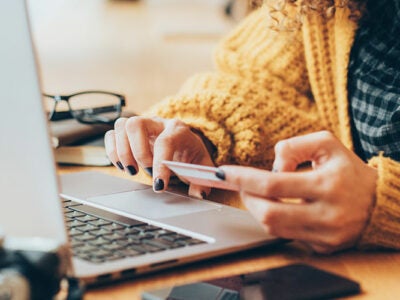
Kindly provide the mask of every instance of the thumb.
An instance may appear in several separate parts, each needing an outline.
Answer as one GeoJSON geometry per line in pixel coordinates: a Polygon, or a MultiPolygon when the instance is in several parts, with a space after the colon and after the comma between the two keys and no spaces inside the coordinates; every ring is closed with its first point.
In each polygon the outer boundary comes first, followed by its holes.
{"type": "Polygon", "coordinates": [[[322,131],[318,132],[291,138],[278,142],[275,147],[275,159],[273,165],[273,171],[286,172],[295,171],[299,165],[305,162],[311,162],[314,168],[328,160],[331,155],[340,144],[336,137],[330,131],[322,131]]]}

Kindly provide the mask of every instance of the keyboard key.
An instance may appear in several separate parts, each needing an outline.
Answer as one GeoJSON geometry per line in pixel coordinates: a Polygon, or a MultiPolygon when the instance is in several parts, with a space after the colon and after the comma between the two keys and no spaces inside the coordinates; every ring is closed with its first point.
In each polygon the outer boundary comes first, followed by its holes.
{"type": "Polygon", "coordinates": [[[121,240],[116,240],[115,243],[116,243],[122,247],[126,247],[130,245],[131,244],[136,244],[136,242],[131,240],[125,239],[121,240]]]}
{"type": "Polygon", "coordinates": [[[119,251],[121,254],[122,255],[126,257],[132,257],[142,255],[145,253],[141,252],[140,252],[133,249],[123,249],[125,250],[120,251],[122,250],[119,251]]]}
{"type": "Polygon", "coordinates": [[[126,228],[123,230],[121,230],[121,234],[123,233],[125,235],[131,235],[140,234],[141,232],[141,230],[140,230],[135,227],[131,228],[126,228]]]}
{"type": "Polygon", "coordinates": [[[89,244],[84,244],[83,246],[77,247],[73,250],[75,250],[79,253],[90,253],[96,251],[98,248],[89,244]]]}
{"type": "Polygon", "coordinates": [[[112,232],[101,228],[99,229],[90,231],[90,234],[98,236],[103,236],[112,234],[112,232]]]}
{"type": "Polygon", "coordinates": [[[135,241],[139,241],[147,239],[151,239],[155,238],[155,235],[150,233],[142,233],[138,234],[131,234],[127,235],[127,238],[132,240],[135,241]]]}
{"type": "Polygon", "coordinates": [[[88,224],[83,225],[85,226],[81,226],[77,227],[77,230],[84,231],[82,232],[87,232],[97,230],[99,230],[99,227],[88,224]]]}
{"type": "Polygon", "coordinates": [[[175,240],[184,240],[192,238],[190,237],[185,235],[179,234],[177,234],[173,237],[175,237],[175,240]]]}
{"type": "Polygon", "coordinates": [[[166,240],[167,241],[169,241],[174,242],[175,240],[175,234],[173,235],[164,235],[159,238],[166,240]]]}
{"type": "Polygon", "coordinates": [[[67,221],[66,223],[69,228],[74,228],[82,226],[85,226],[86,224],[86,223],[76,220],[69,220],[71,221],[67,221]]]}
{"type": "Polygon", "coordinates": [[[73,237],[78,235],[82,235],[83,233],[83,232],[78,230],[74,228],[73,227],[70,231],[69,229],[69,236],[73,237]]]}
{"type": "Polygon", "coordinates": [[[85,216],[85,214],[77,211],[73,211],[65,214],[66,217],[73,218],[85,216]]]}
{"type": "Polygon", "coordinates": [[[94,221],[89,221],[89,223],[95,226],[97,226],[108,225],[112,223],[113,222],[111,222],[107,220],[102,219],[98,219],[94,221]]]}
{"type": "Polygon", "coordinates": [[[99,246],[107,244],[111,243],[110,242],[109,240],[103,238],[103,237],[99,237],[93,240],[89,241],[89,245],[90,244],[94,246],[99,246]]]}
{"type": "Polygon", "coordinates": [[[147,245],[149,245],[160,248],[165,249],[171,248],[172,244],[173,245],[175,244],[173,242],[169,242],[161,239],[155,239],[151,240],[144,240],[143,243],[147,245]]]}
{"type": "Polygon", "coordinates": [[[74,236],[74,239],[80,241],[87,241],[96,239],[96,237],[92,235],[89,234],[89,233],[85,233],[82,235],[74,236]]]}
{"type": "Polygon", "coordinates": [[[177,233],[169,230],[164,229],[160,229],[160,230],[156,232],[157,236],[175,235],[177,233]]]}
{"type": "Polygon", "coordinates": [[[112,244],[107,244],[102,246],[102,248],[106,250],[113,251],[122,249],[124,248],[120,245],[116,243],[110,243],[112,244]]]}
{"type": "Polygon", "coordinates": [[[111,241],[122,240],[126,239],[125,238],[125,237],[115,233],[112,233],[112,234],[104,236],[104,239],[111,241]]]}
{"type": "Polygon", "coordinates": [[[161,228],[153,225],[147,225],[145,226],[140,227],[141,230],[145,232],[157,231],[161,228]]]}
{"type": "Polygon", "coordinates": [[[140,245],[130,245],[129,248],[139,252],[145,253],[152,252],[157,252],[165,250],[166,249],[158,247],[151,245],[147,245],[144,244],[140,245]]]}
{"type": "Polygon", "coordinates": [[[125,227],[121,225],[114,223],[107,225],[102,225],[101,228],[112,231],[116,230],[125,229],[125,227]]]}
{"type": "Polygon", "coordinates": [[[83,222],[89,222],[98,220],[99,219],[95,217],[90,215],[85,215],[81,217],[77,217],[74,219],[76,219],[83,222]]]}

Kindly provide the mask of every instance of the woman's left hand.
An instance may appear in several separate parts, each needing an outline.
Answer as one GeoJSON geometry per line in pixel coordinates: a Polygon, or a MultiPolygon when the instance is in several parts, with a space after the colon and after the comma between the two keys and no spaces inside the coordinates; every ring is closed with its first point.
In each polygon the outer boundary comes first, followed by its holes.
{"type": "Polygon", "coordinates": [[[274,164],[274,173],[253,168],[234,166],[224,166],[220,168],[225,174],[226,180],[241,187],[241,193],[242,199],[249,210],[263,225],[269,233],[275,236],[302,241],[309,245],[314,251],[321,253],[327,253],[354,246],[359,238],[368,221],[371,210],[374,204],[377,176],[377,171],[367,165],[330,133],[323,131],[289,139],[279,142],[275,148],[276,156],[274,164]],[[301,172],[295,172],[298,165],[306,161],[311,161],[313,170],[301,172]],[[299,203],[282,202],[283,198],[299,198],[303,200],[299,203]]]}

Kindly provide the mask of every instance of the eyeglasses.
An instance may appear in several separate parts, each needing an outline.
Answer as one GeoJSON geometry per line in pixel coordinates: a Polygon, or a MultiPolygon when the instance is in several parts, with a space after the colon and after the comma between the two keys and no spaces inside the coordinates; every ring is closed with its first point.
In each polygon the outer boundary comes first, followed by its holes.
{"type": "Polygon", "coordinates": [[[74,118],[80,122],[86,124],[111,124],[121,116],[122,107],[126,104],[124,96],[119,94],[105,91],[84,91],[68,95],[55,95],[43,94],[45,108],[47,112],[49,120],[53,121],[68,118],[74,118]]]}

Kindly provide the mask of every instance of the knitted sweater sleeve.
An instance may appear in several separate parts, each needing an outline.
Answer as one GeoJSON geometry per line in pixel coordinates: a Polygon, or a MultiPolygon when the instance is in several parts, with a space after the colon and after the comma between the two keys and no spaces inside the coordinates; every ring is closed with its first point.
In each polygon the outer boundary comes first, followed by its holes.
{"type": "Polygon", "coordinates": [[[358,244],[359,248],[373,248],[382,247],[396,249],[400,249],[400,229],[399,225],[400,213],[400,163],[381,155],[373,158],[369,161],[369,165],[376,168],[378,172],[378,178],[375,205],[371,213],[371,216],[369,222],[364,231],[358,244]]]}
{"type": "Polygon", "coordinates": [[[273,148],[278,140],[323,129],[314,103],[312,99],[304,58],[304,51],[301,36],[292,34],[276,33],[268,30],[267,11],[260,9],[250,15],[228,36],[222,41],[215,53],[216,71],[209,73],[196,75],[188,79],[177,94],[162,101],[148,111],[146,115],[180,119],[194,128],[201,131],[217,149],[213,157],[216,164],[238,164],[266,168],[270,167],[274,158],[273,148]]]}

